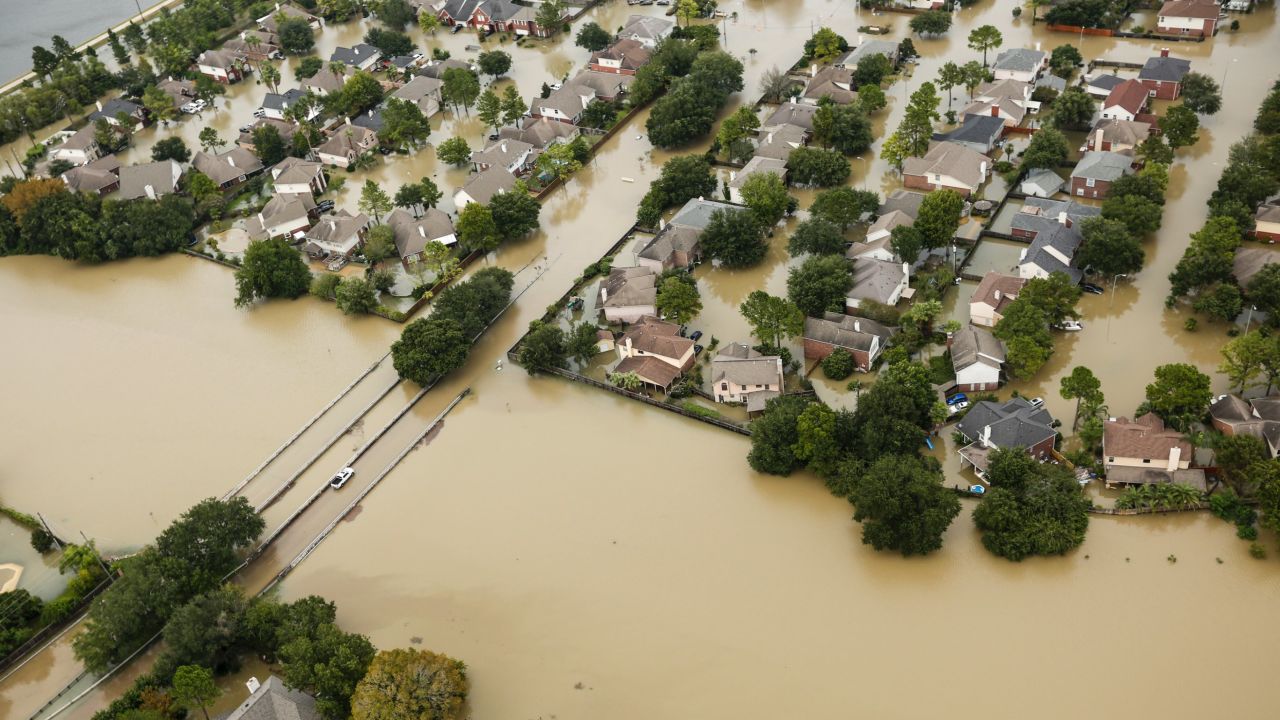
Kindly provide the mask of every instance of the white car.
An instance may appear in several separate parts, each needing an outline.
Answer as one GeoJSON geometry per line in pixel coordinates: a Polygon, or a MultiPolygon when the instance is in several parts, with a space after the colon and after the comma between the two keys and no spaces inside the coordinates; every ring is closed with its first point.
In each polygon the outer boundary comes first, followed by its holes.
{"type": "Polygon", "coordinates": [[[1038,408],[1043,407],[1044,403],[1044,399],[1041,397],[1037,397],[1029,399],[1029,404],[1033,407],[1038,408]]]}
{"type": "Polygon", "coordinates": [[[354,469],[350,467],[345,467],[336,474],[332,479],[330,483],[330,487],[336,490],[341,488],[355,473],[354,469]]]}
{"type": "Polygon", "coordinates": [[[1065,319],[1056,327],[1061,330],[1071,332],[1077,332],[1083,330],[1084,328],[1083,324],[1077,320],[1065,319]]]}

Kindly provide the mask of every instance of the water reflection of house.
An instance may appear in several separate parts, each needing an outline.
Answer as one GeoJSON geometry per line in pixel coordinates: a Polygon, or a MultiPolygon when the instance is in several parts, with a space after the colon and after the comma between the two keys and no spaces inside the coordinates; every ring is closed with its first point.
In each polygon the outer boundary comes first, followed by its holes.
{"type": "Polygon", "coordinates": [[[861,372],[868,371],[886,346],[892,335],[891,329],[875,321],[856,316],[827,312],[820,318],[805,318],[804,341],[804,355],[807,360],[823,360],[837,348],[842,348],[853,356],[857,370],[861,372]]]}
{"type": "Polygon", "coordinates": [[[1190,469],[1193,448],[1180,432],[1167,429],[1161,419],[1152,412],[1130,421],[1126,418],[1109,418],[1104,425],[1103,444],[1107,486],[1171,483],[1189,484],[1203,491],[1206,487],[1203,470],[1190,469]]]}
{"type": "Polygon", "coordinates": [[[1015,299],[1027,282],[1024,278],[1001,274],[995,271],[986,273],[970,299],[970,322],[978,326],[992,327],[1003,318],[1002,312],[1015,299]]]}
{"type": "Polygon", "coordinates": [[[1233,394],[1220,396],[1210,407],[1209,411],[1214,428],[1226,435],[1248,435],[1259,438],[1266,444],[1272,457],[1280,456],[1280,396],[1272,396],[1247,400],[1233,394]]]}
{"type": "Polygon", "coordinates": [[[767,400],[779,396],[783,387],[783,367],[781,357],[773,355],[766,356],[743,343],[729,343],[711,361],[711,376],[713,393],[717,402],[726,403],[746,403],[750,412],[753,406],[761,412],[767,400]]]}
{"type": "Polygon", "coordinates": [[[956,389],[963,392],[984,391],[998,389],[1001,383],[1002,367],[1006,359],[1006,350],[1004,344],[985,328],[969,325],[954,334],[950,348],[955,379],[956,389]]]}
{"type": "Polygon", "coordinates": [[[990,453],[996,449],[1022,449],[1041,461],[1049,457],[1053,449],[1057,433],[1052,426],[1054,420],[1048,411],[1019,396],[1004,402],[980,401],[974,404],[957,426],[957,430],[969,443],[959,450],[962,466],[972,466],[979,477],[985,477],[990,453]]]}
{"type": "Polygon", "coordinates": [[[604,313],[607,323],[632,323],[640,321],[643,317],[656,315],[656,282],[657,276],[651,268],[640,266],[628,268],[613,268],[605,280],[601,282],[599,290],[599,305],[604,313]]]}

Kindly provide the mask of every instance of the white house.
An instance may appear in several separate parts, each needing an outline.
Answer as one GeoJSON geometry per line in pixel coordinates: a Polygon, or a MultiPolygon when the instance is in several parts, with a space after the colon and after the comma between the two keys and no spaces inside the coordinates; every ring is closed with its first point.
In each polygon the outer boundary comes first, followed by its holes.
{"type": "Polygon", "coordinates": [[[265,239],[277,237],[284,237],[290,240],[300,239],[312,225],[312,214],[315,210],[315,203],[309,191],[301,194],[275,194],[255,217],[248,220],[246,230],[252,239],[265,239]]]}
{"type": "Polygon", "coordinates": [[[308,194],[315,195],[324,191],[328,185],[321,163],[292,157],[288,157],[272,167],[270,171],[276,193],[284,194],[308,194]]]}
{"type": "Polygon", "coordinates": [[[459,212],[467,205],[474,202],[487,206],[494,196],[500,193],[513,191],[518,179],[504,168],[494,167],[471,176],[467,183],[454,194],[455,207],[459,212]]]}
{"type": "Polygon", "coordinates": [[[979,284],[970,300],[970,322],[975,326],[992,327],[1003,318],[1002,312],[1013,302],[1026,283],[1026,279],[992,271],[987,273],[979,284]]]}
{"type": "Polygon", "coordinates": [[[957,390],[964,392],[993,390],[999,388],[1001,377],[1001,369],[1006,357],[1005,345],[989,331],[983,328],[970,325],[955,333],[951,345],[952,362],[956,378],[957,390]]]}
{"type": "Polygon", "coordinates": [[[84,165],[100,157],[100,150],[95,138],[95,127],[90,124],[73,133],[68,134],[61,144],[51,150],[50,155],[51,160],[62,160],[77,165],[84,165]]]}
{"type": "Polygon", "coordinates": [[[746,403],[763,407],[763,402],[753,403],[752,396],[757,394],[767,397],[777,397],[783,389],[783,364],[780,356],[765,356],[744,343],[730,343],[722,349],[712,361],[711,366],[712,389],[718,403],[746,403]]]}
{"type": "Polygon", "coordinates": [[[753,157],[741,170],[731,173],[730,180],[725,184],[728,189],[730,203],[745,204],[741,194],[741,190],[746,181],[755,174],[774,173],[781,179],[785,181],[787,169],[785,161],[774,158],[764,157],[753,157]]]}
{"type": "Polygon", "coordinates": [[[999,53],[992,68],[993,75],[998,80],[1014,80],[1031,84],[1047,65],[1048,54],[1038,49],[1018,48],[1013,48],[999,53]]]}
{"type": "Polygon", "coordinates": [[[371,221],[363,213],[353,216],[343,209],[334,213],[322,216],[319,220],[306,234],[307,243],[306,248],[309,254],[315,256],[351,256],[362,243],[371,221]]]}
{"type": "Polygon", "coordinates": [[[847,310],[857,309],[865,300],[885,305],[893,306],[901,299],[908,288],[909,276],[909,264],[866,258],[855,260],[852,288],[847,292],[846,303],[847,310]]]}

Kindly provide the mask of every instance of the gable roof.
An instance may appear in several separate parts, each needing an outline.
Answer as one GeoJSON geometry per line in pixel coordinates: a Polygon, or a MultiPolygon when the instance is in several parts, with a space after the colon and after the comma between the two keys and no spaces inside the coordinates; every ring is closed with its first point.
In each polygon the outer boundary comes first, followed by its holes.
{"type": "Polygon", "coordinates": [[[711,360],[712,382],[730,381],[743,386],[781,384],[782,376],[781,361],[778,356],[765,356],[744,343],[729,343],[711,360]]]}
{"type": "Polygon", "coordinates": [[[904,174],[924,176],[935,174],[947,175],[956,179],[974,189],[982,183],[989,160],[985,156],[970,149],[954,143],[944,141],[932,143],[927,153],[921,158],[912,157],[905,160],[903,170],[904,174]]]}
{"type": "Polygon", "coordinates": [[[321,163],[294,157],[288,157],[272,167],[271,172],[274,182],[278,184],[289,184],[310,183],[315,177],[323,172],[323,167],[321,163]]]}
{"type": "Polygon", "coordinates": [[[311,77],[301,80],[302,87],[312,88],[326,93],[340,90],[345,84],[347,79],[353,72],[352,67],[345,68],[342,74],[335,73],[331,64],[327,64],[311,77]]]}
{"type": "Polygon", "coordinates": [[[1019,277],[1008,275],[993,271],[989,271],[983,277],[970,299],[970,303],[983,303],[993,308],[997,313],[1014,300],[1028,281],[1019,277]]]}
{"type": "Polygon", "coordinates": [[[613,268],[600,285],[599,296],[604,298],[601,304],[605,307],[628,307],[653,305],[656,298],[656,285],[657,275],[648,267],[632,267],[630,268],[613,268]]]}
{"type": "Polygon", "coordinates": [[[1148,101],[1148,90],[1140,81],[1133,79],[1128,79],[1113,88],[1103,104],[1103,108],[1119,107],[1133,114],[1140,113],[1148,101]]]}
{"type": "Polygon", "coordinates": [[[720,209],[732,212],[739,212],[747,210],[742,206],[701,198],[692,198],[680,208],[667,224],[671,225],[687,227],[703,230],[709,223],[713,214],[720,209]]]}
{"type": "Polygon", "coordinates": [[[879,338],[882,342],[892,336],[892,330],[877,322],[861,317],[837,313],[825,312],[822,318],[805,317],[804,338],[848,349],[866,352],[871,349],[875,338],[879,338]]]}
{"type": "Polygon", "coordinates": [[[899,189],[889,194],[877,210],[877,214],[883,215],[894,210],[900,210],[914,219],[926,194],[907,190],[899,189]]]}
{"type": "Polygon", "coordinates": [[[1161,6],[1158,15],[1162,17],[1180,17],[1218,20],[1221,12],[1218,5],[1210,0],[1170,0],[1161,6]]]}
{"type": "Polygon", "coordinates": [[[989,98],[993,99],[1008,98],[1021,101],[1029,98],[1032,89],[1029,83],[1011,79],[1001,79],[989,83],[985,83],[979,86],[974,94],[974,98],[989,98]]]}
{"type": "Polygon", "coordinates": [[[899,226],[911,226],[914,222],[914,217],[903,211],[895,209],[879,216],[873,224],[868,228],[867,233],[868,236],[882,231],[891,233],[893,229],[899,226]]]}
{"type": "Polygon", "coordinates": [[[671,32],[674,26],[673,22],[663,18],[637,14],[629,16],[619,35],[624,37],[635,36],[640,38],[656,40],[671,32]]]}
{"type": "MultiPolygon", "coordinates": [[[[679,326],[651,316],[643,316],[640,321],[632,325],[619,339],[618,344],[625,345],[629,339],[632,349],[667,358],[678,360],[693,348],[694,341],[679,335],[679,326]]],[[[650,272],[650,277],[657,277],[650,272]]]]}
{"type": "Polygon", "coordinates": [[[1106,181],[1113,181],[1131,172],[1133,159],[1130,155],[1115,152],[1095,150],[1086,152],[1071,173],[1072,177],[1090,178],[1106,181]]]}
{"type": "Polygon", "coordinates": [[[341,46],[336,47],[329,58],[329,62],[341,62],[349,66],[358,66],[372,58],[376,60],[381,57],[381,52],[375,47],[366,43],[359,43],[350,48],[341,46]]]}
{"type": "Polygon", "coordinates": [[[896,62],[899,47],[897,43],[891,41],[879,39],[869,39],[848,51],[836,60],[837,65],[848,67],[856,67],[861,61],[874,54],[884,55],[892,62],[896,62]]]}
{"type": "Polygon", "coordinates": [[[674,381],[680,377],[682,371],[673,365],[651,356],[629,356],[621,361],[613,370],[613,374],[634,373],[647,383],[663,387],[669,387],[674,381]]]}
{"type": "Polygon", "coordinates": [[[347,210],[339,210],[336,212],[321,216],[319,220],[306,234],[307,239],[313,242],[327,242],[334,245],[342,245],[370,224],[367,216],[362,213],[353,216],[347,210]]]}
{"type": "Polygon", "coordinates": [[[849,299],[868,299],[884,304],[889,304],[893,294],[901,285],[905,275],[902,263],[866,258],[855,261],[851,287],[846,294],[849,299]]]}
{"type": "Polygon", "coordinates": [[[305,92],[299,89],[293,88],[279,94],[268,92],[264,97],[261,107],[268,109],[283,111],[287,109],[306,96],[305,92]]]}
{"type": "Polygon", "coordinates": [[[1280,264],[1280,249],[1273,249],[1269,247],[1251,244],[1237,248],[1233,261],[1233,275],[1241,287],[1247,287],[1256,274],[1269,264],[1280,264]]]}
{"type": "Polygon", "coordinates": [[[1280,205],[1264,204],[1259,206],[1255,212],[1255,222],[1280,223],[1280,205]]]}
{"type": "Polygon", "coordinates": [[[147,189],[150,188],[156,199],[176,191],[178,180],[182,175],[181,165],[172,159],[121,167],[119,175],[121,199],[128,199],[148,197],[147,189]]]}
{"type": "Polygon", "coordinates": [[[1098,131],[1102,133],[1103,140],[1115,144],[1138,145],[1150,135],[1151,129],[1151,123],[1121,119],[1104,119],[1098,121],[1090,133],[1090,139],[1096,138],[1098,131]]]}
{"type": "Polygon", "coordinates": [[[61,178],[70,190],[74,192],[99,192],[106,188],[116,184],[120,181],[118,175],[121,165],[117,157],[113,154],[108,154],[85,165],[74,167],[62,173],[61,178]]]}
{"type": "Polygon", "coordinates": [[[271,676],[237,708],[222,718],[222,720],[320,720],[315,699],[303,692],[287,688],[275,675],[271,676]]]}
{"type": "Polygon", "coordinates": [[[393,229],[395,244],[401,258],[407,258],[423,251],[427,244],[432,241],[443,241],[455,232],[453,224],[447,214],[435,208],[428,208],[421,218],[415,218],[411,212],[404,208],[396,208],[387,218],[387,225],[393,229]]]}
{"type": "Polygon", "coordinates": [[[784,160],[788,159],[792,151],[805,144],[808,131],[800,126],[785,123],[780,125],[763,127],[757,132],[760,138],[753,156],[765,157],[784,160]]]}
{"type": "Polygon", "coordinates": [[[1047,52],[1026,48],[1012,48],[998,54],[992,70],[1004,70],[1021,72],[1032,71],[1039,69],[1047,56],[1047,52]]]}
{"type": "Polygon", "coordinates": [[[471,161],[475,163],[501,167],[506,167],[520,157],[528,154],[535,148],[529,143],[512,139],[500,139],[493,142],[483,150],[472,152],[471,161]]]}
{"type": "Polygon", "coordinates": [[[1055,171],[1045,168],[1035,168],[1028,173],[1022,181],[1021,185],[1026,186],[1031,186],[1043,190],[1051,194],[1055,193],[1063,186],[1064,182],[1061,176],[1055,171]]]}
{"type": "Polygon", "coordinates": [[[501,192],[510,192],[515,188],[517,181],[516,177],[502,167],[492,167],[479,173],[472,175],[462,188],[474,201],[487,205],[493,197],[501,192]]]}
{"type": "Polygon", "coordinates": [[[255,173],[263,169],[263,165],[256,155],[246,149],[239,147],[234,147],[215,155],[199,151],[194,154],[192,164],[196,169],[207,176],[218,185],[222,185],[235,179],[255,173]]]}
{"type": "Polygon", "coordinates": [[[978,115],[970,114],[965,117],[964,122],[961,126],[941,136],[943,140],[955,142],[966,142],[978,144],[990,145],[1002,134],[1005,124],[1003,118],[986,115],[978,115]]]}
{"type": "Polygon", "coordinates": [[[965,107],[962,114],[967,118],[971,116],[983,116],[997,118],[1002,116],[1007,117],[1017,124],[1021,124],[1027,113],[1027,109],[1021,105],[1013,98],[1004,97],[987,100],[977,100],[965,107]],[[992,109],[998,109],[999,115],[993,114],[992,109]]]}
{"type": "Polygon", "coordinates": [[[1105,423],[1103,441],[1104,455],[1114,457],[1153,459],[1167,459],[1174,448],[1180,449],[1180,459],[1191,460],[1192,446],[1179,432],[1166,429],[1162,420],[1152,412],[1130,421],[1126,418],[1111,418],[1105,423]]]}
{"type": "Polygon", "coordinates": [[[1138,75],[1138,79],[1166,82],[1181,82],[1184,76],[1189,73],[1191,64],[1189,60],[1160,55],[1158,55],[1147,59],[1138,75]]]}
{"type": "Polygon", "coordinates": [[[276,193],[256,216],[249,219],[246,224],[246,229],[252,239],[265,238],[271,229],[285,223],[305,219],[315,208],[315,202],[310,194],[286,194],[276,193]]]}
{"type": "Polygon", "coordinates": [[[443,84],[442,80],[422,75],[418,75],[392,93],[392,97],[409,101],[421,106],[422,101],[429,97],[435,97],[439,100],[439,93],[443,84]]]}
{"type": "Polygon", "coordinates": [[[1101,74],[1088,81],[1088,87],[1091,89],[1103,90],[1109,92],[1126,80],[1114,74],[1101,74]]]}
{"type": "Polygon", "coordinates": [[[989,331],[984,328],[968,325],[953,335],[951,349],[953,367],[957,372],[976,364],[982,364],[999,369],[1005,360],[1006,352],[1004,344],[989,331]]]}
{"type": "Polygon", "coordinates": [[[336,156],[345,156],[362,153],[362,148],[369,146],[377,138],[374,130],[352,122],[350,126],[340,127],[323,143],[314,150],[319,153],[336,156]]]}
{"type": "Polygon", "coordinates": [[[544,110],[554,110],[567,117],[574,118],[582,112],[594,97],[595,89],[569,83],[554,91],[546,98],[536,98],[532,100],[530,107],[531,112],[542,114],[544,110]]]}
{"type": "Polygon", "coordinates": [[[530,144],[539,149],[545,149],[557,140],[568,139],[578,136],[580,132],[576,126],[544,117],[538,118],[526,118],[522,128],[504,127],[499,132],[500,138],[519,140],[530,144]]]}
{"type": "Polygon", "coordinates": [[[142,107],[136,103],[118,97],[107,100],[103,103],[101,109],[95,111],[87,117],[91,122],[101,118],[115,121],[118,114],[123,113],[131,117],[139,116],[142,111],[142,107]]]}
{"type": "Polygon", "coordinates": [[[591,63],[596,63],[600,60],[605,59],[619,61],[620,68],[637,70],[650,61],[652,54],[652,50],[645,46],[642,41],[629,38],[625,38],[614,43],[603,50],[593,53],[590,60],[591,63]]]}
{"type": "Polygon", "coordinates": [[[828,66],[820,70],[809,80],[804,93],[804,98],[817,99],[828,97],[838,104],[848,104],[858,97],[852,89],[852,72],[844,68],[833,66],[828,66]]]}
{"type": "Polygon", "coordinates": [[[728,182],[728,187],[739,188],[752,176],[756,174],[771,173],[775,174],[781,179],[785,180],[787,171],[785,162],[779,159],[764,157],[753,157],[743,168],[736,173],[733,179],[728,182]]]}
{"type": "Polygon", "coordinates": [[[1056,432],[1052,426],[1053,418],[1043,407],[1035,408],[1024,398],[1016,397],[1002,403],[993,401],[980,401],[973,405],[957,427],[964,436],[975,442],[981,439],[985,428],[990,428],[989,442],[996,447],[1009,449],[1030,447],[1055,436],[1056,432]]]}
{"type": "Polygon", "coordinates": [[[809,131],[813,130],[813,119],[819,106],[802,103],[797,103],[793,101],[788,101],[777,108],[761,126],[768,127],[787,124],[797,126],[809,131]]]}

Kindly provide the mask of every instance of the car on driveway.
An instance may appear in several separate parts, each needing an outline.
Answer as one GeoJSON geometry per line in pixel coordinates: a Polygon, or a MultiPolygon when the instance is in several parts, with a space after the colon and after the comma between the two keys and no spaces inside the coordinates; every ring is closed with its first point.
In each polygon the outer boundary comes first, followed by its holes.
{"type": "Polygon", "coordinates": [[[968,397],[963,393],[957,393],[950,397],[946,401],[948,405],[954,405],[960,403],[966,403],[967,408],[968,397]]]}
{"type": "Polygon", "coordinates": [[[703,331],[695,331],[689,335],[689,339],[696,342],[703,336],[703,331]]]}
{"type": "Polygon", "coordinates": [[[325,199],[318,202],[316,206],[317,211],[322,213],[332,211],[335,207],[335,202],[331,199],[325,199]]]}
{"type": "Polygon", "coordinates": [[[1085,292],[1097,295],[1102,295],[1105,291],[1103,287],[1090,283],[1081,283],[1081,289],[1085,292]]]}
{"type": "Polygon", "coordinates": [[[330,487],[337,490],[343,487],[350,478],[354,476],[355,470],[350,467],[345,467],[337,473],[335,475],[330,482],[330,487]]]}

